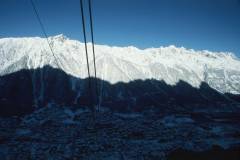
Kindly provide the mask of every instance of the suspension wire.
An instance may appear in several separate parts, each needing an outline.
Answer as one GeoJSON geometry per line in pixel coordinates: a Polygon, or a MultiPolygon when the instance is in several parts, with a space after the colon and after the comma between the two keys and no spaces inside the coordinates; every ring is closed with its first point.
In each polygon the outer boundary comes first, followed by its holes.
{"type": "Polygon", "coordinates": [[[55,55],[52,47],[48,38],[48,36],[46,32],[45,28],[42,22],[38,11],[33,1],[34,0],[30,0],[32,7],[39,23],[42,31],[46,39],[51,52],[57,64],[57,66],[60,70],[60,66],[57,59],[55,55]]]}
{"type": "MultiPolygon", "coordinates": [[[[84,17],[83,4],[83,0],[80,0],[80,6],[82,21],[82,25],[84,38],[85,48],[86,57],[87,65],[88,76],[89,80],[88,79],[89,94],[89,103],[90,101],[90,99],[92,96],[91,80],[90,73],[89,65],[88,52],[87,45],[86,36],[85,21],[84,17]]],[[[93,107],[94,108],[90,108],[93,109],[94,119],[95,121],[95,110],[94,106],[90,106],[93,107]]],[[[88,104],[90,105],[90,103],[88,104]]]]}
{"type": "Polygon", "coordinates": [[[93,30],[93,25],[92,10],[92,5],[91,0],[88,0],[88,5],[90,20],[90,29],[91,33],[92,49],[93,55],[94,69],[95,83],[96,95],[97,99],[96,99],[98,106],[98,112],[100,108],[99,101],[99,96],[98,87],[97,80],[96,71],[97,73],[96,68],[96,63],[95,48],[94,37],[93,33],[94,35],[93,30]]]}

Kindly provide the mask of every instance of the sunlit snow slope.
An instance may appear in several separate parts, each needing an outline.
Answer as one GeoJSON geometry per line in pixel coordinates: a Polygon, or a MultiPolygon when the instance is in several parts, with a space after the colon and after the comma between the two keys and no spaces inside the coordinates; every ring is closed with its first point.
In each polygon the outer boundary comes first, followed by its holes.
{"type": "MultiPolygon", "coordinates": [[[[174,85],[180,80],[185,81],[197,88],[202,82],[206,82],[213,88],[223,93],[227,92],[235,94],[240,93],[240,60],[231,53],[217,53],[206,51],[198,51],[182,48],[177,48],[174,46],[155,48],[150,48],[142,50],[131,46],[129,47],[112,47],[104,45],[95,45],[96,55],[97,77],[110,83],[123,82],[127,82],[138,79],[150,79],[163,80],[168,84],[174,85]]],[[[45,38],[33,37],[31,38],[4,38],[0,39],[0,75],[3,75],[17,71],[24,68],[27,69],[42,67],[46,65],[50,65],[56,68],[57,64],[53,56],[45,38]]],[[[53,37],[49,37],[52,47],[61,69],[70,74],[76,77],[83,78],[87,77],[86,59],[85,55],[84,44],[78,41],[68,39],[62,35],[58,35],[53,37]]],[[[92,77],[93,75],[93,65],[91,47],[89,43],[90,67],[92,77]]]]}

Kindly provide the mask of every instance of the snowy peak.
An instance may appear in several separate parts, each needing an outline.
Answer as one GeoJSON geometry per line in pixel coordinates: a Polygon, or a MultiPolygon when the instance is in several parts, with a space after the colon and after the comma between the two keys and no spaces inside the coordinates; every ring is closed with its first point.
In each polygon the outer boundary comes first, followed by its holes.
{"type": "Polygon", "coordinates": [[[50,41],[58,41],[63,43],[64,41],[68,40],[68,38],[62,34],[58,34],[60,35],[53,36],[48,38],[52,40],[50,41]]]}
{"type": "MultiPolygon", "coordinates": [[[[139,79],[143,80],[147,79],[164,80],[167,84],[174,85],[181,80],[186,82],[195,87],[199,87],[202,82],[205,82],[215,89],[223,93],[228,92],[236,94],[236,93],[240,94],[240,72],[238,68],[240,68],[240,60],[232,53],[226,53],[222,52],[218,53],[204,50],[202,51],[196,51],[192,49],[187,49],[183,47],[178,48],[172,45],[167,47],[140,49],[132,46],[126,47],[112,47],[104,45],[95,45],[96,55],[97,77],[110,83],[127,82],[139,79]]],[[[6,38],[0,39],[0,75],[15,72],[22,69],[33,69],[49,65],[57,69],[57,64],[67,73],[76,77],[83,78],[87,78],[87,69],[84,44],[76,40],[72,40],[61,34],[60,35],[49,37],[48,39],[53,50],[55,58],[52,53],[45,38],[36,37],[24,38],[6,38]]],[[[91,43],[88,43],[90,70],[92,76],[94,75],[93,68],[93,63],[91,43]]]]}

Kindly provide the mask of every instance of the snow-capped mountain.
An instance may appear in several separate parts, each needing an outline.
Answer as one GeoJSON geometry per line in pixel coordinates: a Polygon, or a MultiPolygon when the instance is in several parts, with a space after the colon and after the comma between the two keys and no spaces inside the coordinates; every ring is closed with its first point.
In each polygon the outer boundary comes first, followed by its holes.
{"type": "MultiPolygon", "coordinates": [[[[94,101],[96,96],[89,96],[88,82],[84,44],[74,40],[70,40],[63,36],[49,37],[55,56],[53,56],[47,43],[46,39],[37,37],[33,38],[8,38],[0,39],[0,151],[1,159],[55,159],[61,157],[68,159],[166,159],[186,155],[198,152],[205,157],[209,150],[210,155],[225,152],[237,155],[240,143],[240,130],[239,117],[240,109],[239,96],[225,93],[240,93],[240,73],[239,69],[240,63],[239,59],[230,53],[214,53],[207,51],[196,51],[183,48],[177,48],[173,46],[141,50],[134,47],[112,47],[101,45],[96,45],[97,82],[100,86],[99,102],[94,101]],[[91,119],[92,115],[91,110],[85,108],[98,103],[100,104],[100,109],[97,113],[96,120],[91,119]]],[[[91,46],[89,46],[91,72],[93,76],[93,64],[91,50],[91,46]]]]}
{"type": "MultiPolygon", "coordinates": [[[[240,94],[240,60],[231,53],[215,53],[207,51],[196,51],[183,48],[178,48],[174,46],[155,48],[151,48],[142,50],[134,47],[112,47],[104,45],[95,45],[96,54],[97,82],[99,85],[99,101],[105,106],[121,109],[127,109],[136,107],[141,108],[147,108],[150,106],[160,106],[164,104],[181,104],[186,103],[197,104],[221,102],[225,102],[229,101],[229,97],[225,93],[240,94]]],[[[48,37],[54,53],[53,55],[47,43],[46,39],[37,37],[29,38],[0,38],[0,107],[1,113],[29,111],[37,106],[44,106],[51,102],[64,105],[86,105],[88,94],[87,69],[84,44],[78,41],[69,39],[62,35],[52,37],[48,37]]],[[[93,78],[93,61],[91,49],[91,45],[89,42],[88,46],[90,65],[90,72],[93,78]]]]}
{"type": "MultiPolygon", "coordinates": [[[[236,94],[240,94],[240,60],[231,53],[216,53],[208,51],[195,51],[191,49],[179,48],[174,46],[155,48],[150,48],[142,50],[131,46],[129,47],[112,47],[104,45],[96,45],[96,55],[97,77],[113,84],[119,82],[127,82],[139,79],[143,80],[147,79],[164,80],[167,84],[174,85],[180,80],[187,82],[195,87],[199,87],[201,82],[205,82],[215,89],[223,93],[227,92],[236,94]]],[[[69,39],[62,35],[58,35],[49,38],[51,44],[56,58],[58,62],[56,60],[51,52],[46,40],[46,39],[37,37],[29,38],[4,38],[0,39],[0,75],[2,75],[15,72],[21,69],[34,69],[48,65],[56,68],[58,64],[62,70],[71,75],[81,78],[87,78],[86,58],[85,55],[84,44],[78,41],[69,39]]],[[[93,77],[93,65],[91,47],[89,42],[88,51],[89,49],[90,67],[91,74],[93,77]]]]}

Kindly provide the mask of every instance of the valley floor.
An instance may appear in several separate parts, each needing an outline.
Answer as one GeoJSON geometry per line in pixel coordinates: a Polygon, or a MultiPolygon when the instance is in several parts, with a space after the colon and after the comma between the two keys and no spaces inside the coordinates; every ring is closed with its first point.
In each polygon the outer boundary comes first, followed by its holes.
{"type": "MultiPolygon", "coordinates": [[[[174,111],[155,111],[151,110],[138,113],[120,113],[112,112],[106,109],[101,109],[97,114],[96,123],[93,121],[91,112],[86,109],[78,109],[71,107],[61,107],[50,105],[48,107],[42,108],[29,115],[19,118],[15,117],[9,118],[0,118],[0,154],[1,160],[54,159],[58,160],[83,159],[91,160],[95,159],[134,160],[161,159],[176,158],[181,159],[182,152],[178,151],[182,149],[196,153],[208,153],[206,151],[211,150],[214,145],[220,153],[225,149],[234,148],[235,159],[239,155],[240,143],[240,107],[236,105],[232,106],[227,109],[221,108],[209,110],[203,107],[187,112],[181,109],[174,111]]],[[[219,152],[214,152],[216,156],[219,152]]],[[[185,156],[188,152],[184,152],[185,156]]]]}

